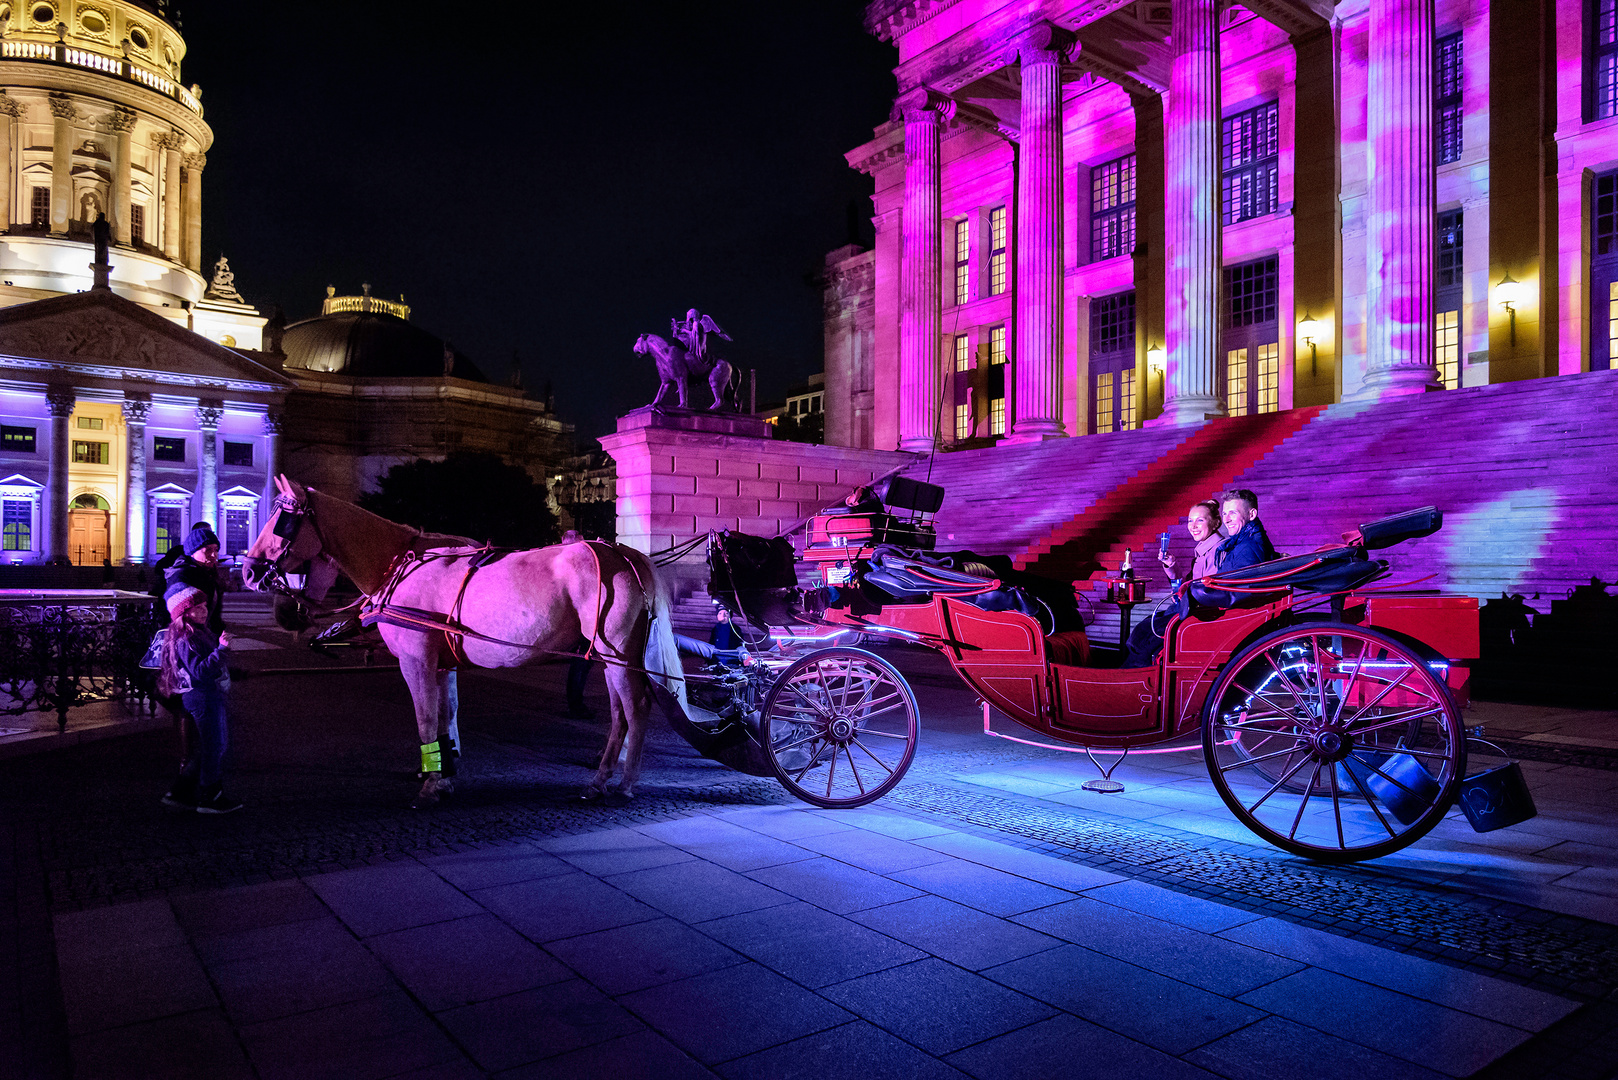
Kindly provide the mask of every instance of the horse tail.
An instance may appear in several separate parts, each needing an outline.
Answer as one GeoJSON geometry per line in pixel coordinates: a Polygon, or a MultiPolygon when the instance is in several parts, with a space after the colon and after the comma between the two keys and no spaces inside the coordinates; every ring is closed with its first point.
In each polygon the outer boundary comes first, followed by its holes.
{"type": "Polygon", "coordinates": [[[659,574],[650,559],[640,551],[620,546],[620,551],[634,568],[637,575],[648,588],[650,623],[645,652],[644,666],[649,677],[675,696],[683,709],[688,706],[685,678],[672,624],[672,600],[667,577],[659,574]]]}

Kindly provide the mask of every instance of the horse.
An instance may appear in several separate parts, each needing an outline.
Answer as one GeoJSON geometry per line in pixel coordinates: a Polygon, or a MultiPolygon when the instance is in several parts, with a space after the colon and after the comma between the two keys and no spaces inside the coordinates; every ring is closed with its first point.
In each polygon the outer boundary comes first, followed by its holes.
{"type": "Polygon", "coordinates": [[[705,376],[714,400],[707,408],[710,412],[723,408],[727,391],[732,379],[733,367],[729,362],[716,357],[707,365],[694,361],[685,347],[655,334],[646,333],[638,337],[633,348],[637,355],[653,355],[661,382],[658,392],[652,403],[653,407],[660,406],[672,385],[677,391],[679,407],[689,409],[689,383],[694,376],[705,376]]]}
{"type": "Polygon", "coordinates": [[[513,667],[568,654],[581,636],[589,641],[591,654],[603,660],[612,714],[607,742],[594,777],[580,797],[604,799],[622,748],[627,750],[617,793],[632,799],[639,778],[642,745],[652,700],[646,669],[668,674],[664,683],[683,699],[678,653],[670,623],[668,591],[646,555],[624,546],[592,541],[525,550],[478,548],[464,538],[426,533],[393,522],[279,475],[273,513],[242,559],[244,584],[257,591],[290,592],[287,576],[309,564],[313,581],[323,563],[341,569],[366,596],[366,621],[375,620],[411,692],[422,751],[423,784],[412,805],[429,808],[454,790],[453,759],[442,743],[454,737],[454,670],[461,665],[489,668],[513,667]]]}

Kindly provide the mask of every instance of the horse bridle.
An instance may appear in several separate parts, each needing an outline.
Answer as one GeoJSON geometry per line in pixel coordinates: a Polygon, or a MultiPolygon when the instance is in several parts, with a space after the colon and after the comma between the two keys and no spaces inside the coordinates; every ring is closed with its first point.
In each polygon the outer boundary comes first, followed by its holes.
{"type": "MultiPolygon", "coordinates": [[[[311,564],[320,559],[335,569],[336,563],[331,557],[311,505],[286,495],[278,495],[272,501],[272,508],[278,512],[272,528],[273,533],[285,542],[281,553],[273,559],[243,554],[243,561],[269,565],[264,585],[268,590],[288,597],[314,611],[318,610],[320,601],[309,596],[306,590],[295,589],[289,580],[285,561],[292,555],[298,563],[311,564]],[[295,552],[306,523],[313,528],[318,548],[308,556],[296,557],[295,552]]],[[[332,611],[340,611],[355,605],[350,604],[332,611]]]]}

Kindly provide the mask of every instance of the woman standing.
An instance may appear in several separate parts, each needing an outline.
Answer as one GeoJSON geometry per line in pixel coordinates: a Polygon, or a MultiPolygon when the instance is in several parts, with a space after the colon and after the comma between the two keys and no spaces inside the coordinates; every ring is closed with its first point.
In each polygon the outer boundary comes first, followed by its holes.
{"type": "Polygon", "coordinates": [[[228,635],[209,627],[209,596],[200,589],[176,581],[164,595],[171,621],[162,651],[158,680],[159,693],[180,695],[186,710],[194,719],[199,737],[200,753],[190,755],[173,786],[161,801],[167,806],[210,814],[224,814],[240,809],[242,804],[222,791],[222,762],[228,743],[226,705],[230,684],[228,669],[228,635]]]}

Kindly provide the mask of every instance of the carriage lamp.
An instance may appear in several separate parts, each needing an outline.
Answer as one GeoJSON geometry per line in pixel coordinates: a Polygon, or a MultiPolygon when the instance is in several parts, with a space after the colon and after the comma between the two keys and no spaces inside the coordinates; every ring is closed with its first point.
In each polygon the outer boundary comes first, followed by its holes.
{"type": "Polygon", "coordinates": [[[1496,300],[1507,311],[1509,319],[1509,338],[1511,346],[1515,349],[1515,326],[1516,314],[1515,305],[1522,302],[1522,283],[1516,280],[1507,272],[1495,287],[1496,300]]]}
{"type": "Polygon", "coordinates": [[[1306,312],[1304,319],[1298,324],[1298,332],[1303,342],[1309,347],[1311,355],[1311,377],[1315,376],[1317,372],[1317,350],[1316,339],[1323,331],[1322,323],[1306,312]]]}
{"type": "Polygon", "coordinates": [[[1151,345],[1146,352],[1148,367],[1150,371],[1160,376],[1164,373],[1165,350],[1159,345],[1151,345]]]}

